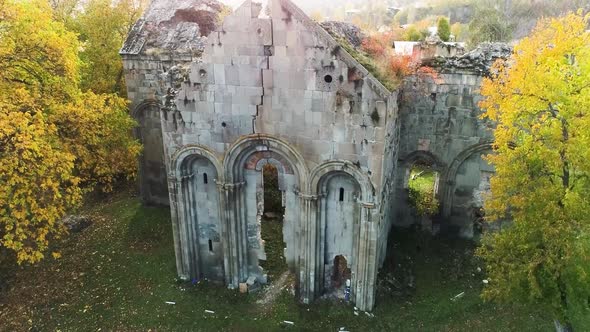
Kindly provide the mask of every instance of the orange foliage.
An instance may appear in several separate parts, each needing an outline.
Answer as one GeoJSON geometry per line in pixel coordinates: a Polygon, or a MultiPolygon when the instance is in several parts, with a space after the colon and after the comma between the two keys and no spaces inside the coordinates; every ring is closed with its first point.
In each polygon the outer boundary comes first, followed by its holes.
{"type": "Polygon", "coordinates": [[[386,41],[382,34],[377,35],[373,35],[366,38],[362,41],[361,48],[362,50],[371,56],[375,57],[379,57],[384,56],[389,46],[386,41]]]}
{"type": "Polygon", "coordinates": [[[410,56],[390,56],[387,69],[390,74],[395,76],[398,78],[402,78],[414,72],[414,65],[410,56]]]}

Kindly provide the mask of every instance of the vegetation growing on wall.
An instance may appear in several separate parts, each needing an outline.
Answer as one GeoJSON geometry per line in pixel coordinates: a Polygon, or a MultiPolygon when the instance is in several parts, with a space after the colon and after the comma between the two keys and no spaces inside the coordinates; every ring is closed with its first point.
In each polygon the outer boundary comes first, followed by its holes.
{"type": "Polygon", "coordinates": [[[349,54],[365,68],[390,91],[396,90],[399,86],[403,78],[413,72],[414,68],[410,57],[396,55],[392,47],[394,38],[394,34],[388,33],[375,34],[364,39],[360,48],[355,48],[346,40],[338,36],[334,36],[342,48],[346,50],[349,54]]]}

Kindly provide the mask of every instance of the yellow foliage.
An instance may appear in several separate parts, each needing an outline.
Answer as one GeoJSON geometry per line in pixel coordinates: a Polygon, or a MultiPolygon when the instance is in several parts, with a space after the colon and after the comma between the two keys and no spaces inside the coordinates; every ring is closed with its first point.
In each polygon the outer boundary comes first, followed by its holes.
{"type": "Polygon", "coordinates": [[[487,159],[496,166],[496,174],[491,181],[491,194],[484,207],[489,220],[508,218],[513,220],[512,226],[496,234],[489,235],[479,253],[485,259],[491,283],[484,291],[484,297],[491,299],[543,303],[551,307],[556,318],[569,322],[569,309],[581,305],[587,308],[590,289],[590,159],[590,34],[586,29],[589,18],[574,13],[564,17],[541,21],[530,37],[524,39],[516,46],[511,61],[495,63],[492,77],[484,80],[481,92],[485,99],[479,105],[486,110],[484,116],[497,123],[495,131],[494,153],[487,159]]]}
{"type": "Polygon", "coordinates": [[[51,9],[46,2],[39,0],[24,1],[0,0],[0,237],[0,245],[16,251],[18,262],[36,262],[42,259],[50,241],[64,235],[66,231],[60,220],[68,210],[81,202],[83,189],[91,189],[98,184],[109,190],[114,179],[121,175],[134,175],[140,145],[129,135],[135,123],[127,114],[125,101],[115,95],[97,95],[91,92],[83,93],[79,88],[79,46],[76,35],[68,31],[63,23],[53,20],[51,9]]]}

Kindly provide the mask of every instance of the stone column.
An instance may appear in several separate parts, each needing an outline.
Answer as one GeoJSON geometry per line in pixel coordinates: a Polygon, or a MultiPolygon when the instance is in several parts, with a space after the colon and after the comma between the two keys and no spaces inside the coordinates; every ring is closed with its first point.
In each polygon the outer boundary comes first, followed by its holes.
{"type": "Polygon", "coordinates": [[[356,262],[356,274],[352,279],[353,287],[353,296],[356,305],[360,310],[369,311],[373,308],[375,297],[376,269],[376,254],[377,232],[376,230],[377,224],[372,221],[372,214],[375,207],[374,203],[361,203],[361,218],[359,230],[359,237],[356,262]]]}
{"type": "Polygon", "coordinates": [[[185,271],[183,265],[182,248],[182,244],[180,231],[181,227],[183,211],[182,196],[180,192],[182,185],[181,180],[177,178],[173,175],[169,175],[168,178],[169,193],[172,227],[176,262],[177,274],[181,279],[188,280],[188,275],[185,271]]]}
{"type": "Polygon", "coordinates": [[[316,254],[318,250],[317,241],[317,222],[316,218],[317,202],[318,196],[299,193],[298,195],[300,202],[301,209],[300,236],[300,244],[299,265],[298,269],[299,273],[299,294],[302,302],[308,304],[314,300],[315,296],[318,291],[316,287],[316,281],[318,268],[318,260],[316,254]]]}
{"type": "Polygon", "coordinates": [[[318,198],[313,218],[316,224],[316,262],[315,285],[315,293],[316,297],[319,297],[325,286],[325,249],[326,241],[325,237],[326,227],[327,199],[327,193],[322,193],[318,198]]]}
{"type": "Polygon", "coordinates": [[[247,278],[247,274],[243,273],[247,268],[247,248],[244,248],[244,244],[248,242],[244,233],[244,223],[246,222],[243,213],[243,205],[241,201],[243,194],[243,183],[228,184],[217,183],[220,189],[222,216],[223,220],[222,225],[223,238],[225,279],[226,283],[229,288],[237,288],[240,282],[247,278]]]}

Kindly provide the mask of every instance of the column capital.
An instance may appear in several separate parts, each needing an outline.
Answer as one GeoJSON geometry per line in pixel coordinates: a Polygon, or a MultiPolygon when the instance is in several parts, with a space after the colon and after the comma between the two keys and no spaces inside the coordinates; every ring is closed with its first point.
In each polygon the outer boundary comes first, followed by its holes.
{"type": "Polygon", "coordinates": [[[361,206],[362,207],[368,209],[374,209],[376,206],[376,204],[372,202],[359,202],[361,206]]]}
{"type": "Polygon", "coordinates": [[[245,182],[230,183],[216,182],[217,187],[223,190],[227,190],[239,188],[245,185],[245,182]]]}
{"type": "Polygon", "coordinates": [[[312,201],[319,200],[317,199],[322,196],[319,195],[307,194],[299,192],[296,192],[299,198],[304,199],[302,200],[312,201]]]}

